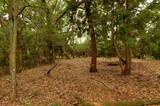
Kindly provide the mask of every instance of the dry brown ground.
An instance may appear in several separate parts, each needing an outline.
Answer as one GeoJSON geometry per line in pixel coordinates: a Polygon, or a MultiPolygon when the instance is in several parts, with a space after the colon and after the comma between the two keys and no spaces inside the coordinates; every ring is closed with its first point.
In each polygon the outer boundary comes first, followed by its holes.
{"type": "Polygon", "coordinates": [[[120,70],[119,66],[108,66],[107,63],[117,61],[117,59],[113,58],[108,59],[106,58],[98,58],[98,73],[88,73],[90,62],[90,58],[74,58],[76,59],[64,60],[60,60],[56,68],[51,72],[51,76],[49,77],[45,75],[46,71],[51,67],[51,65],[47,65],[25,71],[17,75],[18,85],[18,96],[16,102],[12,102],[9,98],[10,88],[10,78],[8,75],[0,77],[0,106],[23,106],[24,102],[32,101],[32,106],[50,106],[53,102],[58,101],[64,106],[72,106],[75,102],[75,96],[79,96],[88,101],[98,103],[102,103],[105,101],[129,100],[144,100],[154,98],[160,98],[160,78],[157,77],[160,75],[160,61],[147,61],[135,59],[133,61],[133,68],[132,75],[128,76],[124,76],[120,75],[120,70]]]}

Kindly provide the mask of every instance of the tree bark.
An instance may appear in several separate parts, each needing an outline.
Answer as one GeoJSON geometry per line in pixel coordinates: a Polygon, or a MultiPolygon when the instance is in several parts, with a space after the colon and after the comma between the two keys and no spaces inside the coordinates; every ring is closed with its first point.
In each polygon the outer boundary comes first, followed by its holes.
{"type": "MultiPolygon", "coordinates": [[[[124,44],[125,46],[125,62],[124,66],[125,64],[124,69],[122,72],[123,75],[130,75],[131,73],[131,57],[132,59],[131,54],[131,50],[130,46],[126,40],[124,44]]],[[[125,10],[127,12],[131,12],[129,10],[130,0],[126,0],[126,4],[125,7],[126,5],[125,10]]],[[[130,21],[130,17],[128,17],[124,19],[124,22],[127,24],[129,24],[131,20],[130,21]]],[[[130,37],[130,32],[127,32],[127,37],[130,37]]]]}
{"type": "Polygon", "coordinates": [[[96,43],[96,39],[94,29],[91,29],[90,35],[91,37],[91,63],[90,72],[97,72],[97,66],[96,68],[97,60],[97,52],[96,43]]]}
{"type": "MultiPolygon", "coordinates": [[[[118,57],[121,64],[120,64],[122,72],[122,75],[130,75],[131,73],[131,61],[132,57],[131,54],[131,50],[130,46],[127,41],[124,41],[124,49],[125,47],[124,56],[126,58],[123,58],[120,52],[116,43],[115,34],[114,35],[115,31],[114,33],[114,28],[112,25],[112,40],[115,52],[118,57]]],[[[124,9],[124,11],[129,12],[129,6],[130,0],[127,0],[123,3],[125,3],[125,7],[123,7],[124,9]]],[[[123,21],[125,25],[126,24],[129,24],[130,20],[131,21],[129,17],[125,17],[123,21]]],[[[126,35],[128,37],[130,37],[130,32],[127,32],[126,35]]]]}
{"type": "Polygon", "coordinates": [[[112,31],[112,38],[113,48],[117,57],[119,58],[121,70],[123,73],[124,69],[124,64],[126,63],[125,58],[124,60],[118,48],[116,38],[114,31],[112,31]]]}
{"type": "Polygon", "coordinates": [[[11,95],[12,99],[15,99],[16,95],[16,69],[17,71],[16,64],[16,56],[17,40],[17,0],[8,0],[9,2],[8,1],[9,5],[8,3],[9,16],[9,20],[10,26],[9,30],[10,34],[10,52],[9,61],[9,65],[11,76],[11,86],[12,90],[11,95]]]}
{"type": "Polygon", "coordinates": [[[21,72],[23,67],[22,64],[22,53],[21,46],[22,48],[21,43],[21,39],[22,29],[19,30],[19,32],[17,28],[17,45],[18,43],[16,50],[17,51],[16,54],[17,52],[16,57],[16,63],[17,71],[16,69],[17,73],[20,73],[21,72]]]}
{"type": "Polygon", "coordinates": [[[112,33],[112,40],[113,46],[115,53],[119,59],[124,65],[125,63],[125,61],[122,56],[118,48],[115,35],[116,34],[112,33]]]}
{"type": "MultiPolygon", "coordinates": [[[[131,58],[132,60],[131,53],[131,49],[129,44],[127,43],[125,43],[125,59],[122,58],[120,51],[119,51],[117,46],[116,43],[115,39],[113,37],[112,41],[113,39],[113,44],[116,54],[117,55],[119,59],[122,72],[122,75],[130,75],[131,73],[131,58]]],[[[113,34],[112,36],[114,36],[113,34]]]]}
{"type": "Polygon", "coordinates": [[[96,40],[95,31],[94,30],[92,17],[91,10],[91,2],[92,4],[91,0],[89,0],[85,2],[85,6],[86,14],[87,21],[89,26],[88,33],[90,35],[91,39],[91,61],[90,72],[97,72],[97,66],[96,68],[97,60],[97,53],[96,40]]]}
{"type": "Polygon", "coordinates": [[[125,63],[124,70],[122,72],[123,75],[130,75],[131,73],[131,52],[129,44],[126,43],[125,46],[125,63]]]}

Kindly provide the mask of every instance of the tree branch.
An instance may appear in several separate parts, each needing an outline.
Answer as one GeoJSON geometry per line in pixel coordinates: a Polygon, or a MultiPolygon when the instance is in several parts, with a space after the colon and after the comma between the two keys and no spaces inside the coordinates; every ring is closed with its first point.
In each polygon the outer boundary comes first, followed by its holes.
{"type": "Polygon", "coordinates": [[[22,13],[27,7],[31,7],[28,5],[26,6],[24,6],[17,15],[17,18],[21,13],[22,15],[22,13]]]}
{"type": "Polygon", "coordinates": [[[30,5],[28,1],[27,0],[23,0],[27,3],[27,5],[23,7],[20,11],[19,13],[18,11],[17,17],[21,14],[22,14],[25,9],[29,7],[36,8],[45,9],[45,8],[38,6],[34,6],[30,5]]]}
{"type": "Polygon", "coordinates": [[[52,70],[58,65],[56,64],[50,68],[47,72],[47,75],[49,75],[52,70]]]}
{"type": "MultiPolygon", "coordinates": [[[[57,18],[55,23],[57,23],[69,10],[70,10],[72,9],[68,6],[64,12],[57,18]]],[[[78,3],[76,7],[78,8],[81,4],[89,0],[82,0],[82,1],[78,3]]]]}

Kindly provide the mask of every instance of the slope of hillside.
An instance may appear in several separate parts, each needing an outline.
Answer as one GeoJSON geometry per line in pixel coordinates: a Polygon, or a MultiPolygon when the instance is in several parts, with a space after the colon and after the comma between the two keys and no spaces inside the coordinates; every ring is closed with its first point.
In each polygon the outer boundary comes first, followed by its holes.
{"type": "Polygon", "coordinates": [[[105,101],[130,100],[144,100],[154,98],[160,98],[160,61],[147,61],[134,59],[133,64],[132,75],[128,76],[124,76],[120,75],[120,70],[119,66],[108,66],[107,64],[118,60],[114,58],[109,59],[105,58],[98,58],[98,73],[88,73],[90,62],[90,58],[76,58],[74,59],[68,59],[70,60],[62,59],[57,62],[58,65],[51,71],[51,75],[47,77],[46,72],[53,65],[48,65],[42,66],[25,71],[17,75],[18,85],[18,94],[17,98],[15,102],[11,102],[9,97],[10,89],[10,76],[7,75],[0,77],[0,106],[22,106],[26,103],[30,103],[34,106],[51,106],[52,103],[57,102],[61,103],[64,106],[72,106],[76,103],[75,98],[77,96],[82,98],[88,101],[93,103],[97,103],[101,104],[105,101]]]}

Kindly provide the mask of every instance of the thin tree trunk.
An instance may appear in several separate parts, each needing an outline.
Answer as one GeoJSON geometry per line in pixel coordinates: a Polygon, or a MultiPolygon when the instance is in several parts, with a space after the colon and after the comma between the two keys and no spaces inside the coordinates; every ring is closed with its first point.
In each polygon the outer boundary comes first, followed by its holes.
{"type": "MultiPolygon", "coordinates": [[[[118,24],[117,26],[116,23],[117,19],[113,21],[111,26],[112,28],[112,42],[113,48],[117,57],[119,58],[121,70],[123,73],[124,69],[124,65],[126,62],[121,53],[120,52],[120,51],[117,44],[116,33],[118,28],[118,24]],[[116,29],[113,28],[117,27],[116,28],[116,29]]],[[[114,2],[112,5],[114,9],[114,2]]],[[[113,12],[113,17],[114,15],[114,10],[113,12]]]]}
{"type": "Polygon", "coordinates": [[[92,17],[91,14],[92,16],[91,11],[91,0],[89,0],[85,2],[86,16],[89,27],[88,34],[90,35],[91,39],[91,61],[90,72],[97,72],[97,66],[96,68],[97,60],[97,53],[96,40],[95,33],[93,25],[92,17]]]}
{"type": "Polygon", "coordinates": [[[111,40],[113,40],[113,44],[116,54],[118,57],[120,61],[121,71],[122,69],[122,75],[130,75],[131,73],[131,58],[132,60],[131,53],[131,49],[129,45],[130,44],[125,43],[125,60],[123,59],[120,53],[116,44],[116,42],[114,38],[111,40]]]}
{"type": "MultiPolygon", "coordinates": [[[[124,68],[124,70],[122,72],[123,75],[130,75],[131,73],[131,57],[132,59],[131,54],[131,50],[130,46],[127,42],[126,40],[125,42],[125,63],[126,61],[124,68]]],[[[125,6],[126,12],[130,12],[129,11],[130,0],[126,0],[126,5],[125,6]]],[[[129,17],[125,19],[124,22],[128,24],[129,24],[130,20],[131,21],[129,17]]],[[[130,32],[128,32],[127,36],[130,37],[130,32]]]]}
{"type": "Polygon", "coordinates": [[[20,73],[22,70],[22,54],[21,45],[21,41],[20,37],[21,37],[22,30],[21,28],[18,32],[17,30],[17,45],[18,43],[16,51],[17,51],[17,52],[16,56],[17,54],[16,58],[17,56],[16,60],[17,59],[16,61],[17,65],[16,63],[17,69],[17,73],[20,73]]]}
{"type": "Polygon", "coordinates": [[[14,100],[16,96],[16,69],[17,71],[16,66],[16,56],[17,40],[17,0],[9,0],[8,8],[9,10],[9,20],[10,26],[9,30],[10,34],[10,49],[9,64],[11,76],[11,86],[12,90],[11,95],[12,99],[14,100]]]}
{"type": "Polygon", "coordinates": [[[90,35],[91,37],[91,63],[90,72],[97,72],[97,66],[96,68],[97,60],[97,52],[96,43],[96,39],[94,29],[91,29],[90,35]]]}
{"type": "Polygon", "coordinates": [[[125,64],[125,61],[122,56],[118,48],[115,35],[116,34],[112,33],[112,41],[115,53],[118,57],[120,61],[124,64],[125,64]]]}
{"type": "Polygon", "coordinates": [[[122,72],[123,75],[127,75],[131,74],[131,52],[129,44],[126,43],[125,46],[125,61],[126,61],[124,69],[122,72]]]}
{"type": "MultiPolygon", "coordinates": [[[[45,9],[46,21],[47,25],[46,26],[46,30],[47,34],[46,38],[48,53],[47,51],[48,55],[48,59],[50,63],[55,63],[55,57],[53,43],[53,39],[51,37],[54,33],[53,34],[52,27],[53,29],[52,23],[52,19],[51,12],[47,5],[46,0],[41,0],[42,2],[42,4],[45,9]]],[[[55,4],[55,6],[57,2],[56,0],[55,4]]]]}
{"type": "Polygon", "coordinates": [[[131,74],[131,57],[132,59],[131,54],[131,49],[129,44],[127,43],[125,43],[125,59],[123,59],[123,58],[117,46],[117,45],[114,33],[112,35],[112,40],[115,52],[119,59],[122,72],[122,75],[127,75],[131,74]]]}
{"type": "Polygon", "coordinates": [[[121,54],[119,50],[116,42],[116,38],[114,33],[112,33],[112,40],[113,46],[115,53],[119,59],[120,63],[121,70],[123,73],[124,67],[125,62],[126,63],[121,54]]]}

